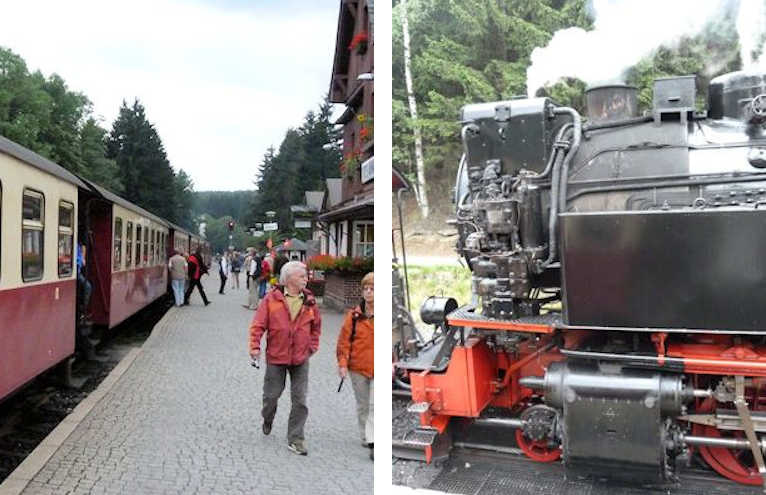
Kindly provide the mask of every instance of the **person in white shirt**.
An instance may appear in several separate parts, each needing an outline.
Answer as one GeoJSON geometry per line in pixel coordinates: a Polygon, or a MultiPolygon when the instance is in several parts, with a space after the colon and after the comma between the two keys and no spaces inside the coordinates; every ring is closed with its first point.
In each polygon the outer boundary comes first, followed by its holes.
{"type": "Polygon", "coordinates": [[[224,253],[221,257],[219,261],[219,274],[221,281],[219,292],[219,294],[224,294],[224,290],[227,278],[230,270],[229,257],[228,253],[224,253]]]}
{"type": "Polygon", "coordinates": [[[259,267],[260,261],[254,250],[249,254],[249,262],[246,266],[247,270],[247,276],[250,281],[247,308],[254,311],[257,307],[259,299],[259,291],[257,278],[258,278],[260,266],[259,267]]]}

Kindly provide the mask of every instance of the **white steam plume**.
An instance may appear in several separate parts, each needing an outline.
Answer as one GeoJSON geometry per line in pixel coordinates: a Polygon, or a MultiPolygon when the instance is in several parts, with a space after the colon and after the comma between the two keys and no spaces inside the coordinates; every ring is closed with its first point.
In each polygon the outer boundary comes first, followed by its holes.
{"type": "MultiPolygon", "coordinates": [[[[529,96],[533,96],[537,89],[565,77],[579,78],[589,84],[615,81],[622,77],[623,72],[657,47],[675,42],[682,36],[698,33],[713,16],[720,13],[729,2],[725,0],[593,0],[591,6],[595,18],[593,31],[586,31],[580,28],[569,28],[556,32],[547,47],[534,49],[531,55],[531,64],[527,71],[527,87],[529,96]]],[[[746,3],[760,0],[741,0],[746,3]]]]}
{"type": "Polygon", "coordinates": [[[743,0],[740,2],[736,25],[739,36],[740,48],[740,56],[744,70],[761,67],[766,58],[762,54],[760,62],[754,59],[752,55],[761,36],[764,31],[764,4],[763,0],[743,0]]]}

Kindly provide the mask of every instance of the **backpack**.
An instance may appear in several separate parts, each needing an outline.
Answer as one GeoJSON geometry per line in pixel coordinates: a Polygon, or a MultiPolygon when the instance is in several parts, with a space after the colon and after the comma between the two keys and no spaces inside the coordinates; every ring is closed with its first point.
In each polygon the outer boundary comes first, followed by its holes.
{"type": "Polygon", "coordinates": [[[253,278],[257,279],[261,276],[262,268],[261,264],[262,262],[261,258],[257,256],[256,256],[252,259],[255,261],[256,265],[255,274],[254,272],[253,278]]]}

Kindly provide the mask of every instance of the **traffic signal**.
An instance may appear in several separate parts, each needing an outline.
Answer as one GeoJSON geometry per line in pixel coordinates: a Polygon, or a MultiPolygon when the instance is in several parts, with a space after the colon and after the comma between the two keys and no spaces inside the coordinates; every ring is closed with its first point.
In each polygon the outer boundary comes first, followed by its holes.
{"type": "Polygon", "coordinates": [[[234,221],[229,221],[228,224],[228,229],[229,231],[233,231],[234,229],[234,225],[235,225],[234,221]]]}

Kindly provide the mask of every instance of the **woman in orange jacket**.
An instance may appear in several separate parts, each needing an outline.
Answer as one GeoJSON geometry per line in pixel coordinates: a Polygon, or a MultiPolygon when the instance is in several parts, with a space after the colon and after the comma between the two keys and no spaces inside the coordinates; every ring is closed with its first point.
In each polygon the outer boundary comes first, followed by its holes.
{"type": "MultiPolygon", "coordinates": [[[[374,410],[373,394],[374,386],[374,277],[372,271],[364,276],[361,282],[363,299],[360,305],[347,313],[337,343],[336,351],[339,375],[343,378],[350,374],[352,384],[357,405],[357,411],[362,445],[372,449],[374,444],[373,424],[374,410]]],[[[369,457],[373,458],[373,453],[371,449],[369,457]]]]}

